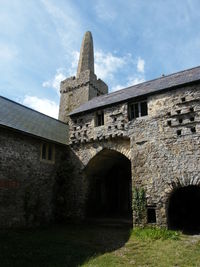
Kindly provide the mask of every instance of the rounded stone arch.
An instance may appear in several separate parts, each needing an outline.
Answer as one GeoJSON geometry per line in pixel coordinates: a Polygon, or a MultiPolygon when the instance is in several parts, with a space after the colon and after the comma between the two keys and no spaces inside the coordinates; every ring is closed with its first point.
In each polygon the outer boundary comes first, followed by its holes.
{"type": "Polygon", "coordinates": [[[106,149],[118,152],[125,156],[125,157],[131,161],[130,144],[129,140],[119,140],[115,142],[111,141],[108,141],[102,142],[93,146],[88,147],[85,151],[84,155],[82,157],[82,161],[84,165],[85,166],[89,165],[88,164],[97,154],[106,149]]]}
{"type": "Polygon", "coordinates": [[[166,190],[165,203],[166,221],[169,229],[181,230],[186,233],[200,233],[200,181],[199,177],[190,177],[190,179],[185,179],[187,178],[182,177],[171,182],[171,183],[166,190]]]}
{"type": "Polygon", "coordinates": [[[87,183],[87,196],[86,213],[86,217],[93,218],[93,217],[104,218],[124,218],[128,219],[131,224],[132,222],[132,190],[131,167],[131,160],[122,153],[115,150],[103,147],[96,155],[91,158],[87,165],[84,169],[84,175],[86,179],[87,183]]]}

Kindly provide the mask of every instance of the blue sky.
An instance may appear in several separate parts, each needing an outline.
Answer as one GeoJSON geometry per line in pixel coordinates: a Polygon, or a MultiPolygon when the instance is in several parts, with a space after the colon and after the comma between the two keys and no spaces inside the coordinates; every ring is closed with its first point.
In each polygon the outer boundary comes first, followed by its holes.
{"type": "Polygon", "coordinates": [[[102,79],[108,84],[110,92],[141,82],[186,69],[200,65],[200,0],[194,0],[102,0],[0,0],[0,94],[6,97],[38,110],[51,116],[57,117],[59,101],[59,84],[61,80],[76,73],[77,63],[81,42],[85,31],[90,30],[93,35],[95,54],[95,67],[97,76],[102,79]]]}

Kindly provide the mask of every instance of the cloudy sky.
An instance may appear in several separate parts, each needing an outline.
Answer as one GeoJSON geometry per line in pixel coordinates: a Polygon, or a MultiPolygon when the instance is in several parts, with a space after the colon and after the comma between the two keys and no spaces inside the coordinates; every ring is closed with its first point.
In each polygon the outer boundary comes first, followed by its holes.
{"type": "Polygon", "coordinates": [[[85,31],[90,30],[93,35],[95,54],[95,68],[97,76],[102,79],[108,84],[110,92],[138,83],[159,77],[163,74],[168,74],[200,65],[200,0],[194,0],[82,0],[0,0],[0,95],[4,96],[52,116],[57,117],[59,101],[59,82],[69,76],[75,75],[81,42],[85,31]]]}

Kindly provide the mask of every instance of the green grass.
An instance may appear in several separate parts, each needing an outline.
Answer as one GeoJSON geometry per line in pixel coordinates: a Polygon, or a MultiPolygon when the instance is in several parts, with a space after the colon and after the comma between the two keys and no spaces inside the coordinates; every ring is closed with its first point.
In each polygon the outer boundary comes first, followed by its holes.
{"type": "Polygon", "coordinates": [[[173,266],[188,267],[193,266],[200,267],[200,236],[185,236],[180,233],[157,228],[143,228],[145,229],[136,228],[131,231],[125,228],[116,228],[97,226],[81,226],[77,225],[71,226],[67,226],[56,226],[44,229],[18,230],[0,231],[0,267],[58,267],[71,267],[80,266],[89,267],[126,266],[124,267],[135,266],[162,267],[173,266]]]}
{"type": "Polygon", "coordinates": [[[153,227],[149,227],[143,228],[137,227],[132,230],[132,235],[133,235],[138,238],[142,240],[148,240],[146,239],[157,240],[159,239],[164,240],[169,239],[174,240],[178,240],[180,237],[180,232],[176,231],[168,230],[165,228],[153,227]]]}

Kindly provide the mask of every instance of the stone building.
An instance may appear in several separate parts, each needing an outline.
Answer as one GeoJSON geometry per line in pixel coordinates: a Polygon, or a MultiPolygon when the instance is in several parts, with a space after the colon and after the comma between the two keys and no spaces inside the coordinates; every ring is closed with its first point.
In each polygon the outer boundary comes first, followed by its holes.
{"type": "Polygon", "coordinates": [[[70,147],[82,164],[82,170],[85,187],[85,216],[102,217],[115,217],[132,218],[133,225],[151,223],[172,228],[187,229],[191,228],[196,230],[200,228],[200,131],[200,67],[187,70],[136,85],[107,95],[106,89],[102,91],[102,85],[93,80],[94,75],[93,50],[92,38],[91,33],[87,32],[84,37],[82,45],[77,76],[66,80],[61,83],[60,118],[64,121],[69,121],[69,143],[70,147]],[[63,101],[64,98],[69,100],[71,96],[76,96],[74,103],[63,101]],[[88,86],[93,84],[93,95],[88,86]],[[88,80],[84,80],[87,75],[88,80]]]}
{"type": "Polygon", "coordinates": [[[90,218],[126,219],[136,225],[153,224],[190,231],[200,231],[200,96],[200,67],[187,70],[146,82],[109,94],[107,85],[95,75],[94,65],[93,42],[91,33],[87,32],[83,39],[77,73],[76,77],[71,77],[61,82],[59,120],[53,119],[3,98],[1,100],[4,106],[4,115],[0,110],[2,129],[1,127],[0,182],[0,210],[3,215],[0,221],[1,225],[7,225],[9,221],[25,225],[40,214],[42,221],[50,221],[55,219],[56,209],[61,210],[64,217],[79,220],[90,218]],[[53,192],[61,172],[67,182],[66,187],[60,186],[55,198],[53,192]],[[53,164],[48,161],[48,153],[49,147],[52,152],[53,164]],[[30,200],[27,205],[26,194],[30,200]],[[44,153],[42,144],[46,144],[44,153]],[[62,201],[54,201],[60,197],[62,201]]]}

